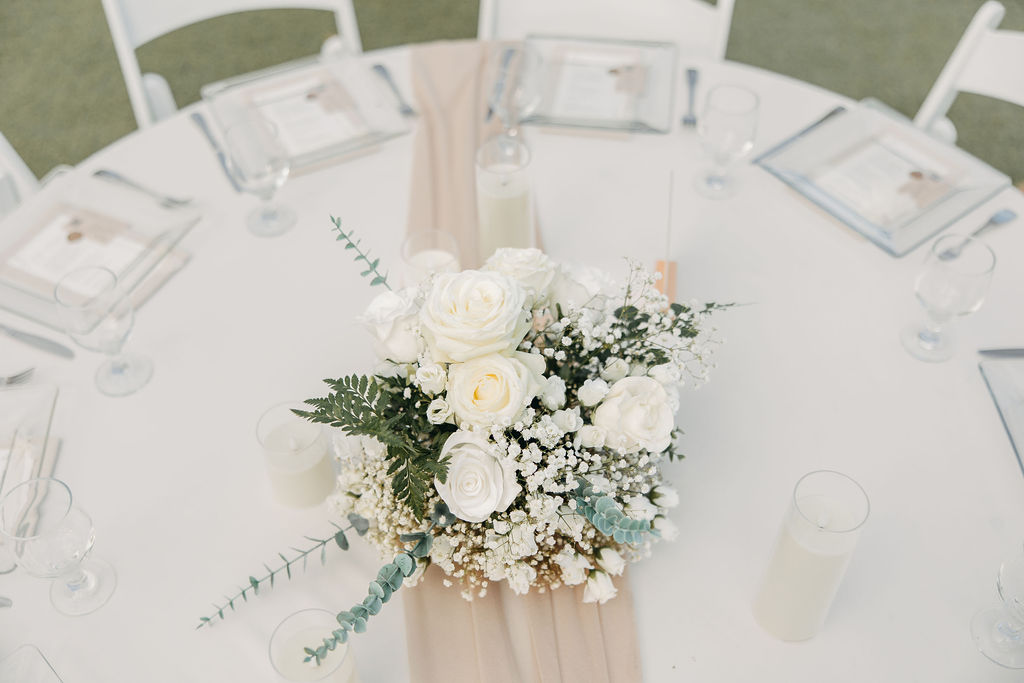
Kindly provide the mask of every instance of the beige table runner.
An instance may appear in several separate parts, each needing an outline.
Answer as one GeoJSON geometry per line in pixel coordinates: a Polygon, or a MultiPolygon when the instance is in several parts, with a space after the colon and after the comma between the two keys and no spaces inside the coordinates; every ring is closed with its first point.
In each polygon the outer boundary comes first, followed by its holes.
{"type": "MultiPolygon", "coordinates": [[[[444,572],[429,567],[422,584],[403,593],[411,676],[413,683],[632,683],[641,680],[631,593],[626,577],[616,579],[619,595],[602,606],[582,603],[583,587],[565,588],[542,594],[535,591],[517,597],[504,582],[492,583],[485,597],[465,602],[457,587],[443,587],[444,572]]],[[[490,84],[488,62],[498,51],[491,45],[473,42],[441,42],[411,48],[413,87],[420,118],[416,135],[410,195],[409,229],[436,228],[454,233],[460,245],[463,267],[478,267],[474,156],[478,143],[501,130],[497,116],[485,125],[486,101],[490,84]]]]}

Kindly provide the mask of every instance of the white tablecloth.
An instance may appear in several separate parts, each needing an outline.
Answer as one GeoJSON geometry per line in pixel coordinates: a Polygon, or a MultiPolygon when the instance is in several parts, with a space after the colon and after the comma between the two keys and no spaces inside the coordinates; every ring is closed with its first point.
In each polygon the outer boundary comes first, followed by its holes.
{"type": "MultiPolygon", "coordinates": [[[[1024,230],[1013,224],[990,235],[1000,263],[983,310],[958,324],[960,352],[938,366],[915,361],[900,347],[898,329],[920,313],[911,291],[921,253],[894,260],[752,165],[739,169],[740,192],[732,201],[702,200],[690,187],[703,158],[695,131],[626,137],[528,130],[545,247],[553,257],[621,270],[627,254],[652,265],[664,252],[669,172],[676,178],[671,242],[682,298],[747,303],[717,317],[725,339],[710,385],[685,394],[679,417],[687,459],[668,468],[683,501],[673,517],[682,533],[632,570],[645,680],[714,682],[1019,681],[974,651],[967,626],[974,611],[996,603],[995,575],[999,562],[1020,552],[1024,531],[1024,479],[979,373],[975,348],[1024,344],[1024,230]],[[794,482],[817,467],[842,470],[862,482],[873,509],[824,631],[808,643],[779,643],[756,626],[749,607],[794,482]]],[[[273,503],[254,434],[256,419],[271,403],[323,394],[319,379],[369,370],[373,361],[367,339],[353,321],[372,295],[349,253],[334,242],[329,215],[338,215],[383,262],[395,266],[405,221],[412,136],[390,141],[373,154],[287,182],[279,197],[299,213],[298,226],[279,239],[258,239],[245,232],[243,215],[257,200],[233,194],[200,133],[184,113],[106,148],[81,166],[113,168],[169,193],[199,197],[206,215],[185,241],[193,260],[140,309],[130,346],[153,357],[156,375],[140,393],[120,400],[100,396],[91,382],[99,358],[81,350],[73,363],[30,352],[41,379],[62,387],[54,427],[64,446],[57,470],[95,520],[97,553],[115,565],[120,581],[111,602],[92,615],[75,618],[59,615],[49,603],[47,583],[20,571],[0,577],[0,593],[14,598],[14,607],[0,611],[0,657],[23,643],[36,643],[67,683],[274,681],[266,651],[271,629],[286,615],[305,606],[340,609],[362,598],[379,560],[361,541],[264,594],[212,629],[194,630],[200,616],[288,547],[331,531],[323,509],[296,512],[273,503]]],[[[702,65],[702,89],[723,80],[747,84],[762,95],[758,149],[765,148],[823,114],[843,98],[772,73],[729,63],[702,65]]],[[[353,643],[363,682],[407,679],[401,608],[391,603],[353,643]]],[[[1024,215],[1024,196],[1009,190],[962,220],[971,229],[997,208],[1011,206],[1024,215]]],[[[367,55],[388,62],[405,92],[410,92],[405,49],[367,55]]],[[[46,331],[0,310],[0,320],[42,333],[46,331]]],[[[25,352],[0,338],[0,354],[25,352]]]]}

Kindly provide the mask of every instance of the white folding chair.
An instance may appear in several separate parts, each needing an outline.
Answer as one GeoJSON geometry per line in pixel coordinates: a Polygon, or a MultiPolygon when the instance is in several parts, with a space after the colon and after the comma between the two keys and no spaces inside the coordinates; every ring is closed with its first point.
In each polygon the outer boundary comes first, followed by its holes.
{"type": "Polygon", "coordinates": [[[914,124],[946,142],[956,142],[956,129],[946,115],[959,92],[969,92],[1008,101],[1024,107],[1024,32],[997,29],[1005,13],[1005,7],[996,0],[987,0],[976,13],[914,118],[914,124]]]}
{"type": "Polygon", "coordinates": [[[4,215],[12,210],[23,200],[38,189],[40,185],[39,181],[7,139],[0,132],[0,216],[4,215]]]}
{"type": "Polygon", "coordinates": [[[663,41],[676,43],[682,55],[724,59],[733,12],[734,0],[719,0],[715,6],[701,0],[480,0],[478,38],[482,40],[522,40],[529,32],[591,38],[616,38],[663,41]]]}
{"type": "Polygon", "coordinates": [[[132,107],[140,129],[144,128],[176,111],[177,107],[166,79],[156,73],[141,74],[135,51],[140,46],[160,36],[182,27],[215,17],[247,10],[295,8],[327,10],[334,12],[339,38],[329,38],[324,49],[343,49],[360,54],[362,47],[352,0],[102,0],[110,30],[123,73],[132,107]]]}

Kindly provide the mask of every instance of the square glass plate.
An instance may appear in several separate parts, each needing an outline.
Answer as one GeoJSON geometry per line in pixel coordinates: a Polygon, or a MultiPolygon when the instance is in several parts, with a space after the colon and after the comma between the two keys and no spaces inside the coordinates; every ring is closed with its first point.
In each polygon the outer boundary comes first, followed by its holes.
{"type": "Polygon", "coordinates": [[[528,35],[523,50],[537,62],[525,71],[521,88],[532,95],[521,122],[547,125],[651,133],[668,133],[672,128],[676,66],[676,47],[673,43],[609,40],[536,35],[528,35]]]}
{"type": "Polygon", "coordinates": [[[255,113],[276,126],[280,140],[289,155],[293,172],[300,172],[409,132],[407,120],[400,114],[396,100],[379,75],[373,72],[368,63],[354,58],[317,56],[296,61],[206,85],[201,89],[202,97],[209,105],[221,135],[236,121],[255,113]]]}
{"type": "Polygon", "coordinates": [[[851,108],[837,107],[816,122],[759,156],[754,162],[894,256],[903,256],[1010,184],[1009,178],[961,149],[943,143],[907,123],[870,106],[858,105],[851,108]]]}
{"type": "Polygon", "coordinates": [[[901,257],[1009,185],[1009,178],[962,150],[940,142],[906,122],[870,105],[857,105],[851,108],[837,107],[816,122],[761,155],[754,162],[893,255],[901,257]]]}
{"type": "Polygon", "coordinates": [[[1021,453],[1024,448],[1024,359],[985,360],[979,364],[979,368],[995,403],[998,411],[1023,472],[1024,470],[1024,460],[1021,453]]]}
{"type": "Polygon", "coordinates": [[[15,683],[63,683],[50,664],[38,649],[33,645],[22,645],[0,661],[0,681],[15,683]]]}
{"type": "Polygon", "coordinates": [[[0,222],[0,307],[63,332],[53,298],[54,286],[64,274],[78,267],[97,265],[110,268],[138,305],[187,260],[184,253],[176,248],[182,238],[200,218],[198,211],[190,208],[166,209],[146,194],[73,170],[54,177],[0,222]]]}

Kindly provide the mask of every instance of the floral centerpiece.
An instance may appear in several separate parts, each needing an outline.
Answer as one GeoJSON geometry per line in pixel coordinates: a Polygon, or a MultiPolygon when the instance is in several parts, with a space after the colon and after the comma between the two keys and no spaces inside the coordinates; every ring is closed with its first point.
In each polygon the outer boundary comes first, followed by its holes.
{"type": "MultiPolygon", "coordinates": [[[[630,262],[627,279],[619,283],[600,271],[557,263],[537,249],[500,249],[478,270],[436,274],[417,285],[394,292],[389,287],[373,299],[362,318],[382,363],[372,374],[328,380],[329,395],[308,401],[307,419],[338,427],[341,474],[328,508],[394,561],[383,567],[363,603],[338,614],[340,628],[308,654],[317,661],[352,631],[359,632],[399,586],[415,583],[430,563],[445,573],[445,585],[457,585],[466,600],[485,595],[491,582],[505,581],[516,594],[585,584],[583,601],[601,603],[616,595],[610,576],[621,574],[626,564],[649,555],[653,542],[676,534],[667,511],[678,503],[677,494],[662,477],[661,463],[677,457],[675,416],[680,387],[705,380],[715,339],[707,318],[719,304],[672,304],[656,289],[657,276],[630,262]]],[[[356,249],[374,283],[387,287],[386,278],[336,222],[340,236],[356,249]]],[[[344,531],[339,525],[335,540],[344,548],[344,531]]],[[[314,540],[322,550],[330,539],[314,540]]],[[[254,593],[260,581],[249,577],[254,593]]]]}

